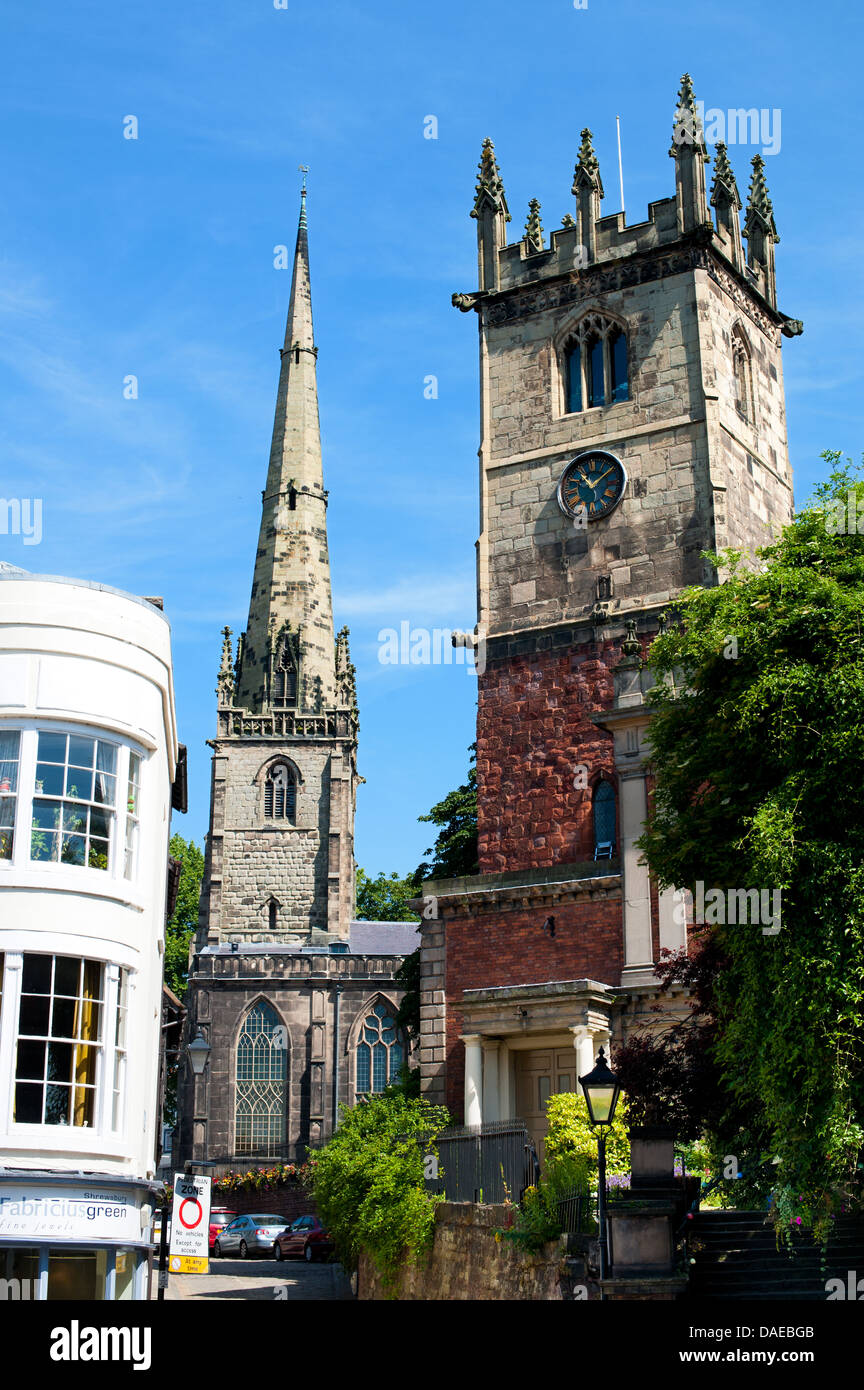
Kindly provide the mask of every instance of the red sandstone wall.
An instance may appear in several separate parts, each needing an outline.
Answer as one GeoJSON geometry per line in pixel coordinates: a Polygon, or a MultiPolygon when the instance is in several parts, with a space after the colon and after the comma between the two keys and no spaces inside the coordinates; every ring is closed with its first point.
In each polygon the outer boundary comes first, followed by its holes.
{"type": "Polygon", "coordinates": [[[601,981],[618,982],[622,966],[623,936],[621,899],[602,902],[573,903],[557,907],[485,913],[482,917],[446,919],[447,1069],[447,1104],[453,1116],[462,1117],[464,1100],[464,1050],[458,1036],[464,1031],[460,1003],[465,989],[591,978],[601,981]],[[555,937],[549,937],[542,926],[549,912],[555,917],[555,937]]]}
{"type": "Polygon", "coordinates": [[[480,873],[546,867],[593,857],[592,792],[573,790],[576,763],[586,763],[591,779],[602,770],[614,776],[611,735],[593,725],[589,716],[610,706],[613,696],[612,669],[621,657],[618,643],[604,642],[522,656],[491,659],[479,683],[477,758],[479,856],[480,873]]]}

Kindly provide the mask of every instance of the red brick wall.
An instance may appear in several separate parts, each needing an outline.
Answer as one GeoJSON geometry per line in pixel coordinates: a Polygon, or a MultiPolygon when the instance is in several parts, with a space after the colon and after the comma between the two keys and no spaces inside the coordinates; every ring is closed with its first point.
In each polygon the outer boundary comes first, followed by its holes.
{"type": "Polygon", "coordinates": [[[213,1192],[212,1206],[228,1209],[238,1215],[250,1213],[271,1213],[286,1217],[286,1224],[303,1215],[314,1215],[316,1211],[315,1204],[309,1192],[300,1185],[279,1185],[267,1192],[263,1189],[253,1191],[213,1192]]]}
{"type": "Polygon", "coordinates": [[[553,866],[593,857],[592,792],[574,790],[575,764],[585,763],[591,779],[602,770],[615,777],[611,735],[593,725],[589,716],[610,706],[613,696],[612,669],[621,657],[618,643],[604,642],[521,656],[491,658],[479,682],[477,757],[479,858],[480,873],[553,866]]]}
{"type": "Polygon", "coordinates": [[[457,1122],[461,1124],[464,1101],[464,1046],[458,1039],[464,1031],[461,1008],[462,990],[590,978],[617,983],[623,963],[622,901],[619,897],[607,900],[510,911],[489,910],[488,915],[446,919],[447,1104],[457,1122]],[[550,937],[542,928],[548,915],[555,917],[555,937],[550,937]]]}

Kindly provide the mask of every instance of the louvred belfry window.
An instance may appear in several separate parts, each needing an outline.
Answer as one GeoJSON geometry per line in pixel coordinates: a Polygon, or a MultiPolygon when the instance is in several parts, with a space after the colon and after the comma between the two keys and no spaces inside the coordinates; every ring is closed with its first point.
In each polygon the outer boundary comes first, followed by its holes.
{"type": "Polygon", "coordinates": [[[564,404],[565,413],[577,413],[586,408],[596,408],[628,401],[630,396],[627,337],[621,326],[601,314],[592,313],[585,316],[578,324],[566,344],[563,354],[564,404]]]}
{"type": "Polygon", "coordinates": [[[284,819],[294,823],[296,815],[296,779],[292,770],[287,765],[279,763],[268,771],[265,781],[264,798],[264,814],[267,819],[284,819]]]}

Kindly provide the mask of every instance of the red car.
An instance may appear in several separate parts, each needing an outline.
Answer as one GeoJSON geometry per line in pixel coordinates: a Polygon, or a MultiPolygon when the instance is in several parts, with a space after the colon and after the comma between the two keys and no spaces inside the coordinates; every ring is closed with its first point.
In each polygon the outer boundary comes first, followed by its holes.
{"type": "Polygon", "coordinates": [[[230,1223],[238,1213],[227,1209],[216,1207],[211,1210],[209,1228],[209,1253],[213,1253],[215,1242],[220,1230],[230,1223]]]}
{"type": "Polygon", "coordinates": [[[292,1257],[304,1258],[308,1262],[329,1255],[333,1249],[332,1240],[316,1216],[305,1216],[299,1218],[276,1238],[273,1245],[274,1255],[277,1261],[292,1257]]]}

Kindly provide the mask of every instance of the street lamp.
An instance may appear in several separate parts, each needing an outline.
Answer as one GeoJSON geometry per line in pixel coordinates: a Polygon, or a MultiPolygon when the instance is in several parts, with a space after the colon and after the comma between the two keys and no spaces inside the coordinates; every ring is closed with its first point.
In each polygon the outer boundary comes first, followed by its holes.
{"type": "Polygon", "coordinates": [[[200,1028],[194,1040],[187,1045],[187,1053],[193,1072],[196,1077],[203,1074],[211,1049],[200,1028]]]}
{"type": "Polygon", "coordinates": [[[606,1249],[606,1129],[613,1124],[621,1083],[607,1064],[603,1047],[601,1047],[594,1068],[579,1080],[585,1096],[590,1122],[597,1128],[598,1156],[598,1216],[600,1259],[600,1281],[606,1277],[607,1254],[606,1249]]]}

